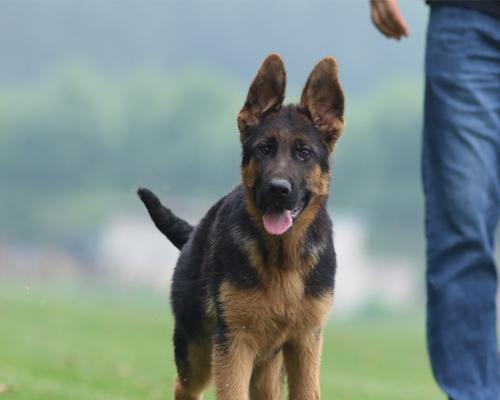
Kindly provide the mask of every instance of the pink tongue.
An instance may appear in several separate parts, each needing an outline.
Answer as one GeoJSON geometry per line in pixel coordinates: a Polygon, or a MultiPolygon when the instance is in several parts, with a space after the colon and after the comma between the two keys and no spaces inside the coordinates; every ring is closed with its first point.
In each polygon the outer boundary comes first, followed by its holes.
{"type": "Polygon", "coordinates": [[[274,213],[268,213],[264,214],[263,219],[263,223],[266,230],[269,234],[276,235],[280,235],[286,232],[292,225],[292,219],[290,210],[283,210],[285,211],[274,213]]]}

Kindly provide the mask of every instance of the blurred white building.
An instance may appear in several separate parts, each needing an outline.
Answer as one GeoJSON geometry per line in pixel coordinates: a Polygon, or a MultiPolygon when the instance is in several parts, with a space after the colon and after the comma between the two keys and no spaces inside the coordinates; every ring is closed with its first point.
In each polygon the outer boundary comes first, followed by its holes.
{"type": "MultiPolygon", "coordinates": [[[[416,271],[408,261],[390,258],[376,258],[368,253],[366,246],[366,230],[364,224],[359,220],[348,217],[342,217],[335,220],[335,244],[338,257],[338,264],[334,310],[337,315],[348,315],[372,305],[386,309],[395,310],[414,306],[424,293],[420,293],[416,271]]],[[[126,281],[165,289],[169,286],[172,273],[179,252],[154,226],[147,217],[140,219],[123,217],[117,219],[104,230],[100,246],[100,264],[106,267],[114,278],[118,277],[126,281]]]]}

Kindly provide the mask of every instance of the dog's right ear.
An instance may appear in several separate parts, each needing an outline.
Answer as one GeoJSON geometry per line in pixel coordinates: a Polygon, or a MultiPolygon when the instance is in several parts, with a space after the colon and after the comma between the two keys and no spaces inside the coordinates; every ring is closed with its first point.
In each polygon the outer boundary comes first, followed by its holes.
{"type": "Polygon", "coordinates": [[[344,124],[344,95],[338,79],[338,68],[335,59],[331,57],[326,57],[318,63],[310,74],[302,93],[301,100],[301,105],[308,113],[314,126],[323,136],[329,147],[330,151],[332,151],[337,140],[341,134],[344,124]]]}
{"type": "Polygon", "coordinates": [[[271,54],[265,59],[260,68],[249,89],[246,101],[237,118],[238,127],[240,132],[240,138],[243,138],[249,127],[258,125],[265,114],[280,107],[284,99],[286,82],[286,74],[283,62],[280,56],[276,54],[271,54]]]}

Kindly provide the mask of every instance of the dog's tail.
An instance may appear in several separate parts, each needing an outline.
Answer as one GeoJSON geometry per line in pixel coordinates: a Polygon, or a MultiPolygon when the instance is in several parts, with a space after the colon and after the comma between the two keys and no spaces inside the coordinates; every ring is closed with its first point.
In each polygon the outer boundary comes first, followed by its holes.
{"type": "Polygon", "coordinates": [[[194,228],[194,227],[184,220],[174,215],[172,211],[164,206],[153,192],[145,188],[141,188],[136,192],[146,207],[151,218],[158,229],[180,250],[188,240],[190,235],[194,228]]]}

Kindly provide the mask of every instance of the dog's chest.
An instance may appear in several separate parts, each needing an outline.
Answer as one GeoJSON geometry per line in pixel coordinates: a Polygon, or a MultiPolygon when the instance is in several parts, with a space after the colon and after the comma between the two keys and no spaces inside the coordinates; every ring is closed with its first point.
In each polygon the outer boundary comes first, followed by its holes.
{"type": "Polygon", "coordinates": [[[277,273],[268,281],[263,284],[263,286],[256,290],[253,295],[255,303],[261,305],[256,312],[256,317],[261,319],[263,325],[268,325],[268,328],[274,325],[282,328],[291,327],[301,320],[304,314],[303,303],[305,299],[304,292],[304,284],[302,279],[298,272],[292,271],[284,271],[286,272],[277,273]]]}
{"type": "Polygon", "coordinates": [[[288,270],[273,274],[261,287],[253,289],[241,289],[228,282],[222,284],[220,293],[226,322],[230,328],[252,336],[254,340],[258,341],[261,349],[279,347],[293,335],[306,330],[319,327],[323,324],[331,304],[331,295],[312,297],[305,295],[304,280],[299,271],[295,270],[288,270]]]}

